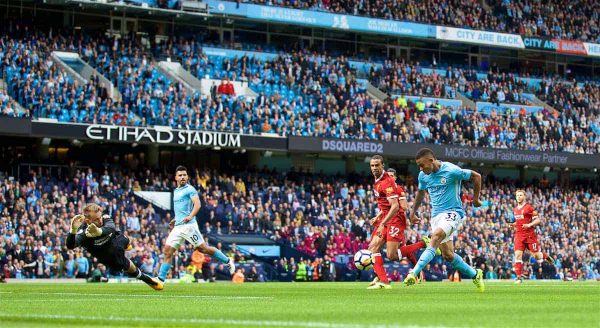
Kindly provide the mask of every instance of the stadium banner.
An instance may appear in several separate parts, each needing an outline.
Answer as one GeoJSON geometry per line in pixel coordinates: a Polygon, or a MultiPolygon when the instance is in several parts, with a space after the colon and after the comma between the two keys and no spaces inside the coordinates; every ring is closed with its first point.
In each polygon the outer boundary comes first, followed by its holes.
{"type": "Polygon", "coordinates": [[[244,16],[251,19],[273,22],[289,23],[314,27],[329,28],[351,31],[357,31],[399,36],[404,36],[428,38],[435,38],[437,30],[435,26],[423,24],[371,18],[348,15],[337,14],[280,7],[256,5],[243,3],[231,5],[229,1],[207,0],[211,13],[218,13],[222,14],[244,16]]]}
{"type": "Polygon", "coordinates": [[[243,3],[239,3],[228,1],[206,0],[205,3],[207,3],[209,9],[209,13],[218,13],[230,15],[242,16],[246,17],[247,15],[246,8],[247,10],[247,5],[243,3]]]}
{"type": "Polygon", "coordinates": [[[437,26],[437,30],[436,37],[437,39],[453,41],[465,42],[477,44],[483,44],[493,46],[499,46],[504,47],[524,49],[525,45],[520,35],[473,30],[442,26],[437,26]]]}
{"type": "Polygon", "coordinates": [[[433,150],[439,158],[447,160],[476,162],[503,163],[518,165],[534,165],[568,167],[595,168],[600,167],[600,155],[589,155],[560,152],[548,152],[490,148],[480,148],[455,145],[444,145],[388,142],[361,140],[348,140],[290,136],[288,145],[291,152],[332,153],[370,156],[378,154],[395,158],[413,159],[417,151],[424,146],[433,150]]]}
{"type": "Polygon", "coordinates": [[[600,57],[600,44],[592,43],[583,43],[584,46],[588,56],[593,56],[600,57]]]}
{"type": "Polygon", "coordinates": [[[463,105],[462,101],[457,99],[438,98],[432,97],[415,96],[405,95],[393,95],[390,97],[394,100],[403,96],[408,101],[415,103],[418,101],[423,101],[427,108],[432,108],[438,102],[441,106],[448,107],[457,108],[463,105]]]}
{"type": "Polygon", "coordinates": [[[496,111],[496,113],[501,114],[511,113],[514,116],[518,115],[521,109],[525,109],[527,115],[538,112],[544,110],[544,107],[527,105],[516,104],[500,103],[499,105],[495,103],[485,102],[476,102],[476,110],[489,115],[492,111],[496,111]]]}
{"type": "Polygon", "coordinates": [[[6,135],[18,135],[27,136],[31,134],[31,120],[28,118],[21,118],[4,116],[0,118],[0,133],[6,135]]]}
{"type": "Polygon", "coordinates": [[[558,49],[558,44],[557,40],[553,40],[549,39],[533,37],[524,37],[523,40],[524,44],[527,49],[531,49],[544,50],[554,52],[558,49]]]}
{"type": "Polygon", "coordinates": [[[250,51],[244,51],[213,47],[203,47],[202,50],[207,56],[214,56],[230,58],[232,59],[236,57],[240,58],[244,56],[253,57],[263,61],[273,60],[277,58],[280,54],[262,52],[250,51]]]}
{"type": "Polygon", "coordinates": [[[555,50],[559,53],[569,54],[582,55],[587,55],[587,52],[583,42],[579,41],[575,41],[563,40],[554,39],[553,41],[557,43],[559,47],[555,50]]]}
{"type": "Polygon", "coordinates": [[[194,130],[172,129],[164,126],[144,127],[139,127],[93,124],[78,124],[52,123],[33,121],[31,131],[34,136],[87,140],[130,143],[174,145],[209,147],[217,147],[234,149],[238,148],[249,149],[274,150],[287,151],[287,138],[275,136],[259,136],[225,132],[194,130]]]}
{"type": "Polygon", "coordinates": [[[280,246],[274,245],[237,245],[237,249],[238,249],[244,254],[250,254],[263,257],[280,257],[280,246]]]}

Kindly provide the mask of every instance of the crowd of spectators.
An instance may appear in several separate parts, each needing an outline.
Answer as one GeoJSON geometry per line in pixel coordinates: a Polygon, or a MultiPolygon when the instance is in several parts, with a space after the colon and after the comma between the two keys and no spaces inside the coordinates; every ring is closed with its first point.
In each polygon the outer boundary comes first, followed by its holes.
{"type": "MultiPolygon", "coordinates": [[[[421,101],[405,101],[402,97],[392,103],[378,103],[358,86],[355,71],[344,56],[335,57],[303,50],[286,53],[266,62],[247,56],[232,59],[206,56],[197,43],[180,40],[159,51],[181,60],[186,69],[201,78],[206,72],[225,81],[214,89],[211,96],[188,95],[180,84],[171,82],[156,70],[152,61],[141,49],[136,41],[56,35],[52,38],[25,31],[18,40],[5,35],[0,40],[0,69],[6,73],[9,93],[33,116],[55,118],[63,121],[131,125],[169,125],[176,128],[218,130],[248,133],[275,133],[286,136],[293,135],[466,145],[472,146],[586,153],[598,153],[600,125],[597,86],[588,84],[583,87],[549,80],[552,84],[542,83],[538,95],[556,106],[558,110],[545,109],[536,113],[497,112],[483,113],[464,108],[443,107],[436,104],[427,106],[421,101]],[[114,100],[108,96],[107,88],[95,76],[88,84],[80,85],[48,59],[47,54],[54,49],[77,51],[93,66],[115,84],[123,99],[114,100]],[[229,79],[248,83],[259,95],[254,101],[236,96],[229,79]]],[[[525,85],[512,75],[489,72],[485,79],[478,79],[475,71],[448,67],[445,77],[436,73],[424,74],[418,63],[410,64],[400,61],[386,61],[380,69],[373,68],[369,74],[370,81],[391,94],[403,94],[454,98],[458,91],[476,100],[488,100],[492,102],[526,102],[524,95],[525,85]]]]}
{"type": "Polygon", "coordinates": [[[250,0],[245,2],[266,5],[370,17],[391,20],[407,21],[437,25],[516,34],[587,42],[600,43],[600,6],[597,1],[589,0],[572,1],[558,0],[545,1],[499,0],[478,1],[466,0],[428,0],[424,1],[364,0],[343,1],[339,0],[302,0],[298,1],[276,0],[250,0]]]}
{"type": "MultiPolygon", "coordinates": [[[[81,249],[69,251],[64,247],[70,219],[87,202],[96,202],[102,205],[124,234],[130,238],[133,248],[129,255],[142,270],[151,274],[157,270],[171,214],[135,198],[132,190],[168,190],[173,186],[172,175],[151,170],[132,171],[113,167],[104,171],[72,167],[62,177],[51,176],[43,169],[33,170],[27,180],[13,180],[4,175],[0,179],[0,274],[10,278],[75,277],[90,278],[102,270],[95,259],[81,249]]],[[[203,205],[198,215],[198,222],[204,235],[210,240],[216,236],[239,233],[261,234],[270,238],[279,244],[293,247],[305,254],[300,280],[308,279],[308,269],[314,275],[333,279],[335,270],[331,263],[366,247],[372,229],[368,223],[376,208],[371,188],[371,177],[353,174],[344,177],[293,171],[285,173],[264,170],[230,174],[192,169],[190,183],[197,188],[203,205]]],[[[556,267],[543,266],[543,278],[580,279],[599,279],[600,249],[597,243],[599,227],[596,219],[600,211],[600,198],[597,185],[577,185],[567,188],[555,187],[545,178],[526,189],[529,199],[544,220],[539,229],[541,248],[556,258],[556,267]]],[[[489,272],[487,278],[506,278],[511,276],[513,249],[512,211],[515,187],[511,181],[501,181],[489,175],[482,191],[482,207],[477,209],[470,206],[472,190],[464,188],[463,198],[469,219],[456,239],[456,248],[468,262],[489,272]]],[[[225,270],[218,265],[209,264],[210,259],[197,254],[187,245],[180,248],[175,257],[173,277],[206,275],[208,281],[225,270]]],[[[296,279],[300,264],[281,259],[273,267],[284,279],[296,279]]],[[[452,274],[440,257],[426,271],[432,281],[452,274]]],[[[419,236],[428,234],[428,220],[426,216],[421,223],[412,227],[407,233],[407,242],[416,242],[419,236]]],[[[233,246],[223,250],[243,264],[250,263],[244,268],[247,274],[254,272],[252,261],[233,246]]],[[[416,190],[414,179],[409,175],[404,179],[410,207],[416,190]]],[[[540,280],[536,264],[526,267],[529,273],[540,280]]],[[[426,201],[422,212],[427,214],[429,206],[426,201]]]]}

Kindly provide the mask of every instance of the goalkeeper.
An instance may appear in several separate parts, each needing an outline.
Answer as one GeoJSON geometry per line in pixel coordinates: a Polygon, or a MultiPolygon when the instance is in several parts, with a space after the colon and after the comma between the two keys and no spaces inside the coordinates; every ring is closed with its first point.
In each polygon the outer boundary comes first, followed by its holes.
{"type": "Polygon", "coordinates": [[[102,209],[98,204],[91,203],[84,206],[83,215],[79,214],[72,218],[71,222],[70,233],[67,238],[66,244],[68,249],[72,249],[76,247],[84,247],[95,257],[102,263],[114,271],[125,271],[129,276],[141,280],[156,290],[162,290],[164,286],[162,282],[143,273],[125,256],[125,251],[129,244],[129,239],[121,234],[116,228],[114,221],[107,215],[102,215],[102,209]]]}

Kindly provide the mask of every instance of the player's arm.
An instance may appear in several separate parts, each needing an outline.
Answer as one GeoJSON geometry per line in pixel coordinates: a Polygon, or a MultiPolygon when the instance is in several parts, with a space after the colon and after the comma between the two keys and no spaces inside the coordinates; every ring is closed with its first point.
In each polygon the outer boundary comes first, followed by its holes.
{"type": "Polygon", "coordinates": [[[388,198],[388,202],[390,203],[390,208],[380,225],[378,230],[381,230],[387,223],[389,221],[399,213],[400,207],[398,199],[398,197],[394,197],[392,198],[388,198]]]}
{"type": "Polygon", "coordinates": [[[469,181],[473,182],[474,187],[473,204],[475,207],[479,207],[482,205],[480,199],[479,200],[481,189],[482,179],[481,175],[477,172],[472,170],[469,172],[471,172],[469,181]]]}
{"type": "Polygon", "coordinates": [[[425,196],[426,192],[427,191],[423,189],[423,190],[419,189],[416,194],[412,212],[411,211],[410,218],[410,222],[414,224],[414,223],[418,223],[419,219],[417,216],[418,210],[425,196]]]}
{"type": "Polygon", "coordinates": [[[527,224],[522,225],[526,228],[534,227],[540,225],[542,222],[537,212],[537,211],[532,210],[532,222],[528,224],[527,224]]]}
{"type": "Polygon", "coordinates": [[[184,222],[186,223],[192,220],[196,215],[199,211],[201,207],[201,203],[199,197],[197,193],[194,193],[196,194],[192,196],[191,199],[194,205],[193,204],[193,208],[189,216],[185,217],[183,221],[184,222]]]}
{"type": "Polygon", "coordinates": [[[110,217],[110,216],[105,214],[102,218],[103,218],[103,223],[102,227],[99,227],[94,224],[91,224],[86,228],[85,235],[90,238],[98,238],[110,235],[116,231],[116,227],[114,221],[110,217]]]}
{"type": "Polygon", "coordinates": [[[400,208],[405,212],[403,213],[407,213],[408,209],[408,204],[406,194],[402,188],[399,188],[398,193],[399,197],[398,199],[400,208]]]}
{"type": "Polygon", "coordinates": [[[377,215],[372,218],[371,218],[369,222],[371,226],[374,225],[375,222],[379,219],[383,212],[380,211],[377,215]]]}
{"type": "Polygon", "coordinates": [[[82,245],[83,241],[85,238],[83,234],[77,232],[80,226],[82,225],[85,218],[83,215],[80,214],[75,216],[71,219],[70,232],[67,237],[66,243],[67,249],[73,249],[82,245]]]}

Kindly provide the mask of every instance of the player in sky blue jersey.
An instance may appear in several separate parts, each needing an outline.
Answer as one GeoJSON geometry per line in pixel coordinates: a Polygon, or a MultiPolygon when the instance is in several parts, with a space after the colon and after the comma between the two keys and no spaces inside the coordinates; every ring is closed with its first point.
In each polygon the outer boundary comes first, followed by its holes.
{"type": "Polygon", "coordinates": [[[201,205],[198,193],[195,188],[188,183],[188,178],[187,169],[181,165],[176,168],[175,178],[178,186],[174,191],[173,201],[175,218],[170,223],[172,229],[166,241],[163,252],[164,258],[159,270],[159,279],[164,282],[171,267],[173,253],[186,240],[201,252],[217,259],[220,263],[227,264],[232,275],[235,273],[235,267],[233,259],[228,257],[219,250],[206,244],[199,230],[196,220],[196,215],[200,209],[201,205]]]}
{"type": "Polygon", "coordinates": [[[437,247],[441,249],[442,257],[464,276],[471,278],[480,292],[484,292],[483,273],[481,269],[476,269],[466,264],[460,256],[454,253],[453,236],[459,229],[466,217],[461,198],[462,181],[471,181],[474,185],[474,191],[473,206],[478,207],[482,206],[479,198],[481,187],[481,175],[474,171],[463,169],[451,163],[437,160],[432,150],[427,148],[421,148],[416,155],[416,161],[421,171],[418,178],[418,191],[410,217],[411,223],[417,223],[419,220],[417,212],[425,196],[425,192],[429,193],[432,210],[431,217],[431,224],[432,234],[430,244],[421,255],[417,263],[407,276],[403,283],[409,286],[416,283],[416,278],[425,266],[434,258],[437,247]]]}

